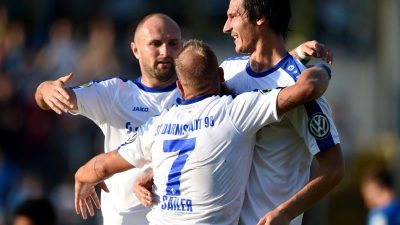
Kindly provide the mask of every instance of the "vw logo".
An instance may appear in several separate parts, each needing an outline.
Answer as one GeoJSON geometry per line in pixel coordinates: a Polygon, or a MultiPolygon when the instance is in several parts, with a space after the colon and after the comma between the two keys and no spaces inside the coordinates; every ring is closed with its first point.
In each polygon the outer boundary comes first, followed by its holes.
{"type": "Polygon", "coordinates": [[[320,139],[325,138],[328,134],[330,130],[330,124],[328,119],[325,115],[321,113],[316,113],[318,114],[314,114],[309,121],[308,126],[310,132],[315,138],[320,139]]]}
{"type": "Polygon", "coordinates": [[[290,71],[291,71],[295,69],[296,68],[292,65],[290,65],[286,68],[290,71]]]}

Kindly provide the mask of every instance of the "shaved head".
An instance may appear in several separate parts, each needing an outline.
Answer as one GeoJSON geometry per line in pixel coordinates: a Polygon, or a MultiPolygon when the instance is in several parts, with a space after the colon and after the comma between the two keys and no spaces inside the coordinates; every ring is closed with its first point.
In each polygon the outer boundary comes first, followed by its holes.
{"type": "Polygon", "coordinates": [[[203,90],[212,88],[219,87],[220,83],[218,60],[215,54],[208,45],[201,41],[195,40],[189,40],[184,46],[182,50],[175,61],[177,75],[180,82],[184,87],[192,89],[199,92],[203,90]]]}
{"type": "Polygon", "coordinates": [[[175,82],[176,78],[174,64],[174,60],[182,48],[181,33],[179,26],[175,21],[165,14],[156,13],[147,16],[140,21],[135,31],[134,39],[131,44],[131,48],[134,55],[138,59],[141,71],[142,82],[150,87],[164,87],[175,82]]]}
{"type": "Polygon", "coordinates": [[[175,31],[177,35],[181,36],[181,31],[178,25],[173,19],[166,15],[161,13],[155,13],[146,16],[139,22],[136,28],[134,38],[134,42],[137,42],[137,39],[141,36],[142,32],[146,32],[149,27],[150,26],[161,27],[165,28],[166,27],[175,31]]]}

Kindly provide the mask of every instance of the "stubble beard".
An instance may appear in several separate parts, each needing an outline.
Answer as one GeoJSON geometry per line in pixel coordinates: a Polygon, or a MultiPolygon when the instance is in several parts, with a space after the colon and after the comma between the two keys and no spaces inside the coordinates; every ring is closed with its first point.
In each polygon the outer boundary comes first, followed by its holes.
{"type": "Polygon", "coordinates": [[[174,66],[173,66],[167,70],[163,71],[159,69],[155,68],[151,68],[150,66],[146,65],[144,65],[144,70],[153,78],[160,82],[164,82],[169,81],[174,75],[175,77],[175,71],[174,66]]]}

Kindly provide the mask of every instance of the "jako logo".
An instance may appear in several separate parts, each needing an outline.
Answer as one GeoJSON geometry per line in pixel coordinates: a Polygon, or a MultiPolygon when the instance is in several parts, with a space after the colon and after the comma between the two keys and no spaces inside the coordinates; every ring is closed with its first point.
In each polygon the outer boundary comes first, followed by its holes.
{"type": "Polygon", "coordinates": [[[137,106],[133,107],[133,110],[132,111],[144,112],[148,112],[149,110],[149,108],[145,107],[135,107],[137,106]]]}

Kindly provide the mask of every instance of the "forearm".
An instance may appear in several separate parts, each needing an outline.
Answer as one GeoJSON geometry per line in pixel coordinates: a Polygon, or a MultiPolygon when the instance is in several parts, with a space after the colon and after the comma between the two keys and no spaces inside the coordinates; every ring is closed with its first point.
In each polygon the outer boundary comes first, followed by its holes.
{"type": "Polygon", "coordinates": [[[321,174],[317,174],[297,193],[288,200],[279,206],[278,206],[277,210],[287,215],[291,220],[304,212],[312,207],[325,196],[328,192],[332,190],[333,187],[337,185],[338,182],[336,178],[332,177],[328,177],[321,174]]]}
{"type": "Polygon", "coordinates": [[[340,146],[336,145],[331,149],[325,151],[333,151],[325,155],[330,155],[329,157],[325,157],[320,164],[319,168],[316,173],[306,185],[298,192],[285,202],[278,206],[276,210],[284,214],[292,220],[293,219],[313,206],[325,196],[340,182],[343,177],[344,173],[344,167],[341,154],[340,146]]]}
{"type": "Polygon", "coordinates": [[[96,184],[110,177],[114,174],[120,172],[133,168],[133,166],[131,165],[122,158],[116,150],[110,152],[101,154],[96,156],[89,161],[83,166],[79,168],[75,175],[76,180],[81,182],[86,183],[96,184]]]}

